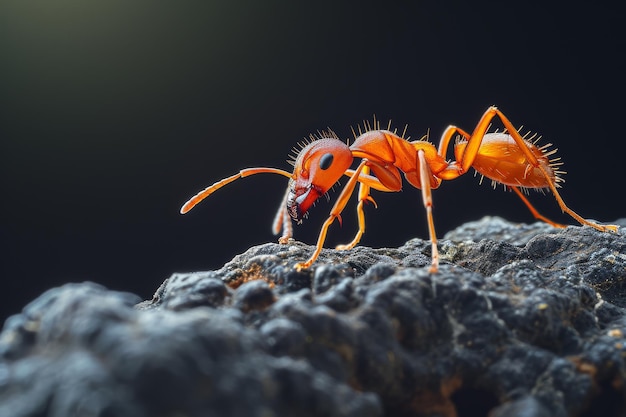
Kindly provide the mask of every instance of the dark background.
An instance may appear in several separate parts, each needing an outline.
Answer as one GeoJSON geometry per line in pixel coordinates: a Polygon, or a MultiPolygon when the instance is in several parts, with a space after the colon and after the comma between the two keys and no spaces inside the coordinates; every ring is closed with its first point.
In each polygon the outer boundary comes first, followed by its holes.
{"type": "MultiPolygon", "coordinates": [[[[46,0],[37,2],[5,1],[0,7],[0,138],[2,207],[0,233],[2,237],[0,319],[15,313],[44,290],[68,282],[91,280],[113,289],[134,292],[147,299],[172,272],[216,269],[250,246],[274,240],[270,226],[286,185],[285,178],[271,175],[245,178],[221,190],[183,217],[177,211],[190,196],[215,181],[252,165],[291,168],[284,162],[292,146],[310,133],[330,126],[344,139],[352,136],[350,128],[373,116],[405,126],[414,140],[429,131],[434,142],[449,123],[471,130],[487,106],[497,104],[514,123],[539,132],[558,147],[568,172],[562,195],[567,203],[585,217],[609,222],[625,215],[622,205],[625,43],[623,9],[596,2],[567,2],[562,7],[500,2],[335,2],[327,5],[319,2],[111,1],[46,0]]],[[[434,194],[436,223],[439,236],[459,224],[488,215],[498,215],[514,221],[531,222],[533,218],[514,194],[492,189],[469,175],[443,184],[434,194]]],[[[428,237],[419,191],[407,186],[402,194],[375,194],[379,209],[366,209],[368,230],[361,244],[375,247],[399,245],[413,237],[428,237]]],[[[295,238],[312,244],[330,206],[325,202],[315,206],[308,221],[295,229],[295,238]]],[[[352,205],[344,216],[344,226],[333,225],[326,247],[347,241],[357,229],[352,205]]],[[[551,195],[531,194],[541,212],[561,222],[575,223],[562,214],[551,195]]]]}

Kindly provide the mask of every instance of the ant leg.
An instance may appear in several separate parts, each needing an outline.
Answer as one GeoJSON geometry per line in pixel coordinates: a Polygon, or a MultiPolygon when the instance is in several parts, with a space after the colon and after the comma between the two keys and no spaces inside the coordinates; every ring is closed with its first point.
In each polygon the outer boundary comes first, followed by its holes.
{"type": "Polygon", "coordinates": [[[274,234],[277,235],[282,231],[283,232],[281,236],[277,241],[281,244],[286,244],[293,235],[293,231],[292,222],[286,207],[289,194],[289,186],[283,198],[273,222],[272,229],[274,234]]]}
{"type": "Polygon", "coordinates": [[[470,136],[467,132],[460,128],[452,125],[449,125],[445,130],[441,137],[439,144],[438,151],[439,155],[440,155],[445,159],[450,140],[451,140],[454,134],[459,134],[467,140],[469,140],[470,136]]]}
{"type": "Polygon", "coordinates": [[[560,195],[552,178],[544,166],[539,163],[536,157],[529,148],[523,138],[507,117],[495,106],[491,106],[484,113],[468,141],[460,161],[461,174],[465,172],[470,168],[474,161],[487,130],[493,118],[497,116],[502,122],[508,133],[522,151],[530,164],[541,171],[546,179],[549,187],[562,211],[568,214],[581,224],[590,226],[600,231],[607,232],[617,232],[620,226],[614,225],[601,225],[585,219],[567,206],[560,195]]]}
{"type": "Polygon", "coordinates": [[[616,225],[601,225],[585,219],[567,206],[559,193],[553,180],[547,171],[546,168],[539,163],[526,144],[523,138],[517,130],[503,113],[495,107],[491,107],[487,112],[492,111],[493,115],[489,120],[496,115],[499,117],[509,134],[515,141],[522,150],[530,163],[535,167],[539,168],[547,180],[549,187],[562,211],[568,214],[581,224],[589,226],[603,232],[617,232],[620,226],[616,225]]]}
{"type": "MultiPolygon", "coordinates": [[[[357,245],[365,231],[365,217],[363,209],[365,201],[369,201],[373,203],[376,208],[377,206],[373,198],[369,195],[370,187],[361,181],[359,188],[357,210],[357,214],[359,229],[353,240],[347,244],[337,245],[335,249],[338,250],[348,250],[353,248],[357,245]]],[[[368,175],[370,170],[368,166],[365,166],[362,171],[362,174],[368,175]]]]}
{"type": "Polygon", "coordinates": [[[430,181],[432,174],[426,159],[424,151],[420,149],[418,152],[421,188],[423,203],[425,207],[427,215],[427,219],[431,244],[432,259],[429,271],[430,273],[434,273],[438,271],[439,257],[437,245],[437,240],[432,212],[432,197],[430,181]]]}
{"type": "Polygon", "coordinates": [[[335,204],[331,210],[329,216],[322,226],[314,252],[307,261],[295,265],[295,268],[299,271],[303,269],[309,268],[319,255],[322,249],[327,233],[328,229],[337,217],[341,224],[341,213],[345,207],[359,179],[359,175],[368,161],[363,159],[346,185],[339,196],[335,204]]]}
{"type": "Polygon", "coordinates": [[[359,200],[357,207],[357,216],[358,220],[359,228],[355,236],[352,241],[346,244],[340,244],[335,247],[336,250],[349,250],[353,248],[357,245],[365,231],[365,218],[364,214],[363,207],[364,200],[359,200]]]}
{"type": "Polygon", "coordinates": [[[531,212],[535,218],[549,224],[554,227],[559,228],[565,228],[566,225],[555,222],[547,218],[539,213],[530,202],[519,188],[515,186],[509,186],[520,198],[531,212]]]}
{"type": "MultiPolygon", "coordinates": [[[[459,164],[463,173],[467,172],[473,163],[480,147],[483,139],[493,119],[498,114],[506,128],[517,133],[517,131],[507,119],[501,119],[505,116],[494,106],[490,106],[484,113],[471,135],[471,136],[464,135],[468,142],[463,153],[460,158],[459,164]]],[[[518,135],[521,140],[521,142],[514,138],[517,144],[522,150],[529,161],[534,166],[538,165],[538,161],[525,144],[524,140],[518,135]]]]}
{"type": "MultiPolygon", "coordinates": [[[[585,219],[579,215],[567,206],[557,190],[556,187],[552,181],[549,181],[549,186],[562,211],[568,214],[580,223],[584,225],[590,226],[600,231],[605,232],[610,232],[617,233],[619,229],[620,225],[610,225],[612,224],[604,225],[598,224],[592,221],[585,219]]],[[[549,174],[545,170],[544,166],[539,166],[539,167],[547,178],[549,178],[549,174]]]]}

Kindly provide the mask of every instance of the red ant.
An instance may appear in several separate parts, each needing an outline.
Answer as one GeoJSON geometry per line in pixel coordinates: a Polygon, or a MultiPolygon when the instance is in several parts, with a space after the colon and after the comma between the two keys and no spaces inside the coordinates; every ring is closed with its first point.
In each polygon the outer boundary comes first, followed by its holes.
{"type": "Polygon", "coordinates": [[[443,180],[452,180],[464,174],[471,168],[486,177],[514,191],[529,209],[534,217],[556,227],[562,228],[566,226],[554,222],[540,214],[523,194],[528,189],[550,189],[561,209],[580,223],[604,232],[617,232],[618,225],[601,225],[583,218],[567,206],[557,190],[563,180],[559,175],[565,173],[557,169],[561,165],[560,158],[550,158],[557,150],[547,150],[551,144],[538,147],[519,132],[499,109],[493,106],[486,110],[471,135],[457,126],[448,126],[442,136],[438,148],[426,140],[409,141],[389,130],[380,130],[375,120],[373,130],[368,125],[350,146],[338,139],[334,132],[323,132],[298,152],[293,163],[293,173],[279,169],[262,167],[244,169],[234,175],[219,181],[200,192],[183,205],[180,212],[184,214],[213,192],[237,179],[260,173],[279,174],[289,178],[289,186],[273,223],[273,234],[283,232],[278,242],[286,244],[293,234],[291,219],[300,223],[316,200],[327,193],[343,174],[350,177],[322,226],[315,250],[307,261],[296,264],[298,270],[310,267],[321,252],[329,226],[337,219],[341,222],[341,214],[359,182],[357,210],[359,230],[351,243],[337,246],[340,251],[355,247],[365,231],[364,203],[368,201],[377,206],[370,194],[371,189],[387,192],[396,192],[402,189],[400,170],[411,185],[421,190],[426,213],[432,250],[431,272],[438,272],[439,258],[432,209],[431,189],[438,188],[443,180]],[[460,134],[454,146],[455,161],[446,161],[446,153],[451,137],[460,134]],[[496,115],[504,125],[504,132],[487,133],[492,120],[496,115]],[[355,157],[362,159],[356,169],[349,169],[355,157]]]}

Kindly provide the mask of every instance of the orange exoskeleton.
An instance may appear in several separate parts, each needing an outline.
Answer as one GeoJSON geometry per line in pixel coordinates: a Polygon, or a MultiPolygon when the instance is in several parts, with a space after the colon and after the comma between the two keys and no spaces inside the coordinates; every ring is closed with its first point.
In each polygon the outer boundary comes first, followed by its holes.
{"type": "Polygon", "coordinates": [[[432,250],[431,273],[438,270],[439,258],[432,209],[432,189],[438,188],[443,180],[453,180],[473,168],[480,174],[514,191],[521,199],[535,217],[556,227],[563,227],[540,214],[523,194],[526,189],[547,189],[552,193],[561,209],[580,223],[604,232],[617,232],[617,225],[602,225],[583,218],[567,206],[557,190],[562,179],[559,158],[550,158],[556,150],[549,150],[549,144],[539,147],[529,140],[525,139],[499,109],[493,106],[487,109],[471,134],[455,126],[449,126],[443,133],[438,148],[426,140],[409,141],[389,130],[381,130],[375,121],[373,128],[359,134],[351,145],[344,143],[332,132],[325,132],[300,150],[293,164],[294,168],[292,172],[266,167],[245,169],[208,187],[190,199],[180,210],[184,214],[213,192],[236,179],[260,173],[275,173],[289,178],[289,185],[273,224],[274,234],[282,233],[279,242],[285,243],[293,236],[292,221],[301,222],[314,202],[328,192],[344,174],[350,178],[340,193],[320,231],[315,250],[309,259],[296,265],[298,269],[309,268],[322,250],[328,229],[335,219],[341,220],[341,213],[359,183],[357,210],[359,229],[352,242],[336,247],[341,250],[351,249],[358,244],[365,230],[364,202],[376,203],[370,195],[371,189],[386,192],[393,192],[402,190],[402,173],[409,184],[421,190],[426,213],[432,250]],[[505,129],[503,132],[487,132],[494,117],[499,117],[505,129]],[[450,161],[445,158],[452,137],[458,137],[454,147],[454,160],[450,161]],[[355,157],[361,159],[356,168],[350,169],[355,157]]]}

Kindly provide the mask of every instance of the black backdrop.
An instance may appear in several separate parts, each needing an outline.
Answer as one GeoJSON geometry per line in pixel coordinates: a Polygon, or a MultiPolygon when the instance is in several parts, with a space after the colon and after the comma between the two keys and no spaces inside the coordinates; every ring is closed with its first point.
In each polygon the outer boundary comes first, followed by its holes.
{"type": "MultiPolygon", "coordinates": [[[[177,213],[182,203],[201,188],[242,168],[254,166],[290,167],[284,162],[291,147],[309,133],[330,127],[344,138],[351,137],[350,127],[374,116],[407,129],[413,139],[429,131],[434,142],[448,123],[471,129],[487,106],[497,104],[516,124],[541,133],[545,140],[556,144],[568,170],[562,197],[583,216],[608,222],[622,216],[624,76],[624,11],[596,2],[567,2],[563,6],[472,2],[331,2],[241,2],[180,0],[175,2],[53,0],[30,2],[8,0],[0,5],[0,140],[2,200],[0,231],[2,237],[0,319],[19,311],[24,304],[48,288],[67,282],[91,280],[113,289],[132,291],[146,298],[173,272],[218,268],[251,245],[276,240],[269,229],[287,180],[269,175],[243,179],[220,191],[184,217],[177,213]]],[[[461,223],[488,215],[500,215],[514,221],[534,220],[514,194],[492,189],[469,175],[443,184],[435,193],[435,219],[439,236],[461,223]]],[[[408,187],[400,194],[376,194],[379,209],[367,208],[368,230],[361,244],[378,247],[399,245],[411,237],[428,237],[419,191],[408,187]]],[[[321,202],[296,232],[297,238],[312,244],[330,205],[321,202]]],[[[327,247],[345,241],[357,230],[352,207],[344,215],[344,227],[332,226],[327,247]]],[[[532,198],[543,213],[573,225],[573,221],[561,214],[552,196],[533,193],[532,198]]]]}

